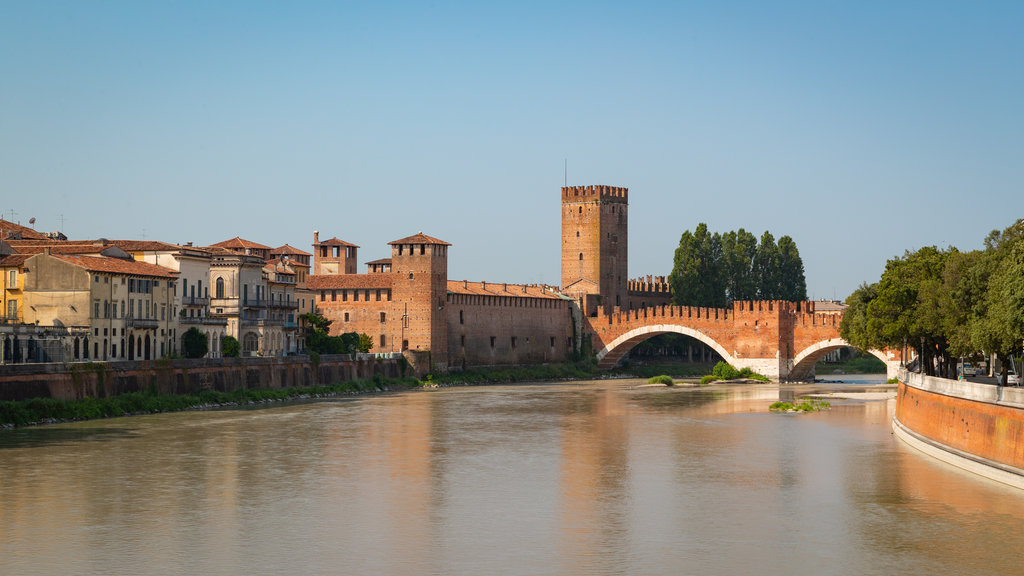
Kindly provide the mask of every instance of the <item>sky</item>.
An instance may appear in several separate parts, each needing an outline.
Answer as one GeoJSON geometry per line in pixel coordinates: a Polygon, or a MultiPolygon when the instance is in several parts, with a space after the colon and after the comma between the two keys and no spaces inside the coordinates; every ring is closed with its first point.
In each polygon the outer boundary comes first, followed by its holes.
{"type": "Polygon", "coordinates": [[[208,245],[238,236],[273,247],[288,244],[310,252],[314,230],[359,245],[361,262],[391,256],[387,242],[421,232],[449,242],[450,280],[560,284],[560,188],[564,185],[619,185],[629,189],[629,276],[668,275],[681,234],[703,222],[713,231],[745,230],[794,238],[804,262],[809,298],[844,299],[863,282],[877,282],[888,260],[924,246],[979,249],[986,235],[1024,216],[1024,2],[585,2],[64,2],[0,0],[0,217],[45,231],[62,230],[70,239],[142,239],[208,245]]]}

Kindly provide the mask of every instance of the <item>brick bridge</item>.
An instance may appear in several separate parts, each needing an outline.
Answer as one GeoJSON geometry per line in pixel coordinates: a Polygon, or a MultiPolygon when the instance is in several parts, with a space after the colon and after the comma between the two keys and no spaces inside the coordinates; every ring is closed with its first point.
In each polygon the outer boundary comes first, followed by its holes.
{"type": "MultiPolygon", "coordinates": [[[[584,329],[591,337],[593,349],[597,350],[598,366],[605,369],[613,367],[637,344],[658,334],[675,333],[687,335],[709,345],[728,363],[738,368],[748,367],[776,381],[813,381],[815,363],[829,352],[849,345],[839,334],[840,314],[814,312],[814,302],[758,301],[735,302],[730,308],[715,308],[664,306],[650,307],[588,317],[584,329]]],[[[897,352],[872,350],[871,353],[885,362],[889,378],[894,377],[900,365],[897,352]]]]}

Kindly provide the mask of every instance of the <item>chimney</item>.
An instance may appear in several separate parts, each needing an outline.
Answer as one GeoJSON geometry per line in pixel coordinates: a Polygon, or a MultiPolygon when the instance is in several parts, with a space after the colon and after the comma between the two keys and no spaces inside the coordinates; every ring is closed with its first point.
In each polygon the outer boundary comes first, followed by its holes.
{"type": "Polygon", "coordinates": [[[317,244],[319,244],[319,234],[318,230],[314,230],[314,236],[313,241],[314,239],[314,245],[317,244]]]}

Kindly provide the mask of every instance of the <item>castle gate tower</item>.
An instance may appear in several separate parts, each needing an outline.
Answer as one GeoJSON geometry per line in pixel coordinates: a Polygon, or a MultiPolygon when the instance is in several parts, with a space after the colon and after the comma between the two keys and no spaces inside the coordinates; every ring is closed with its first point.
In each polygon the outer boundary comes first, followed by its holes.
{"type": "Polygon", "coordinates": [[[450,243],[419,233],[413,236],[391,242],[394,304],[393,313],[395,319],[403,322],[400,326],[401,350],[430,350],[434,365],[441,371],[447,370],[447,313],[445,309],[447,297],[447,251],[450,243]]]}
{"type": "Polygon", "coordinates": [[[599,306],[610,313],[617,306],[627,306],[628,258],[628,188],[608,186],[574,186],[562,188],[562,229],[561,288],[563,293],[575,297],[587,316],[596,314],[599,306]]]}

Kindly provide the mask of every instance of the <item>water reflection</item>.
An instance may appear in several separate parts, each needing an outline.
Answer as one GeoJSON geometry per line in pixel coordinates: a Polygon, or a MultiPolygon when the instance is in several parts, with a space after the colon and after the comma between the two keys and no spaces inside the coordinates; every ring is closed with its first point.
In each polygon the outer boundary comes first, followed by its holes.
{"type": "Polygon", "coordinates": [[[904,572],[946,574],[1014,572],[1015,558],[1004,551],[1023,548],[1024,495],[936,462],[900,444],[889,432],[893,401],[834,400],[831,411],[800,415],[768,413],[767,407],[782,395],[839,389],[839,385],[780,387],[774,385],[653,388],[637,380],[566,384],[452,389],[244,410],[161,415],[47,427],[0,435],[0,573],[222,574],[367,574],[671,574],[684,573],[789,574],[794,572],[852,574],[904,572]]]}

